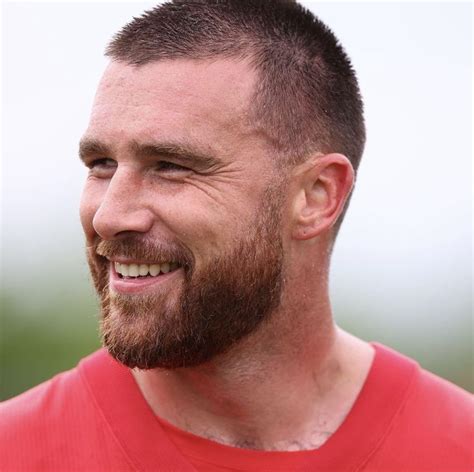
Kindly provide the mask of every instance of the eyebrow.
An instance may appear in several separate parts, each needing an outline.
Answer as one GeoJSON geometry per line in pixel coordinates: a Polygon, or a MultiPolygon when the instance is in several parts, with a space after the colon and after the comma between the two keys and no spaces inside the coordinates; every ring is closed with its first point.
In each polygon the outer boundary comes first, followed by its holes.
{"type": "Polygon", "coordinates": [[[82,161],[86,161],[87,157],[91,156],[96,155],[106,156],[111,154],[109,147],[103,143],[95,139],[87,138],[81,138],[79,145],[79,157],[82,161]]]}
{"type": "MultiPolygon", "coordinates": [[[[170,158],[185,163],[193,164],[202,167],[211,167],[222,163],[221,159],[209,152],[203,152],[196,148],[187,144],[167,142],[141,144],[133,140],[129,147],[131,152],[137,157],[146,158],[170,158]]],[[[110,157],[114,154],[110,147],[96,139],[88,138],[82,138],[79,144],[79,156],[82,161],[86,161],[88,157],[93,156],[110,157]]]]}
{"type": "Polygon", "coordinates": [[[221,159],[210,152],[203,152],[194,146],[181,143],[174,143],[168,142],[140,144],[136,142],[132,142],[131,147],[132,152],[139,157],[151,158],[155,157],[168,158],[174,159],[184,163],[193,164],[204,167],[210,167],[222,163],[221,159]]]}

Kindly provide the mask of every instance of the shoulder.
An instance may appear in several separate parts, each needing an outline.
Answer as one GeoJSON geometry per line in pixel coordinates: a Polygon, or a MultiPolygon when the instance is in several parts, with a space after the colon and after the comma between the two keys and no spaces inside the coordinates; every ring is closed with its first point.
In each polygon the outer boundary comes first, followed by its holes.
{"type": "Polygon", "coordinates": [[[61,437],[67,436],[67,425],[71,423],[71,415],[81,410],[84,392],[77,371],[73,370],[62,373],[22,394],[0,404],[0,446],[4,452],[0,460],[1,470],[36,470],[34,464],[42,462],[45,451],[60,447],[61,437]]]}
{"type": "MultiPolygon", "coordinates": [[[[414,470],[469,470],[472,466],[472,440],[474,433],[474,400],[471,394],[457,386],[417,366],[416,370],[386,437],[374,457],[374,464],[381,460],[385,463],[404,468],[410,467],[414,470]]],[[[407,359],[400,354],[400,359],[407,359]]]]}
{"type": "Polygon", "coordinates": [[[414,419],[419,426],[419,434],[426,438],[431,437],[434,443],[443,443],[445,449],[449,446],[461,454],[470,454],[472,437],[474,433],[474,400],[473,395],[448,381],[439,377],[421,368],[415,380],[402,415],[414,419]]]}
{"type": "Polygon", "coordinates": [[[465,424],[467,419],[466,414],[468,412],[472,413],[473,401],[473,395],[452,383],[424,369],[420,369],[420,372],[416,380],[413,391],[413,397],[412,401],[417,401],[420,409],[423,405],[423,410],[430,410],[434,407],[438,408],[439,415],[446,414],[446,419],[450,419],[453,424],[465,424]]]}
{"type": "Polygon", "coordinates": [[[76,369],[74,369],[57,375],[51,379],[19,395],[0,404],[0,416],[2,420],[0,424],[0,436],[2,440],[20,433],[30,431],[38,431],[42,426],[66,420],[63,414],[83,400],[83,387],[76,369]]]}
{"type": "Polygon", "coordinates": [[[95,404],[80,368],[77,367],[69,371],[64,372],[20,395],[0,404],[0,446],[2,453],[0,460],[0,471],[25,470],[31,471],[50,470],[70,470],[72,465],[80,470],[108,470],[103,461],[113,461],[110,455],[117,455],[112,442],[108,438],[108,428],[95,404]]]}

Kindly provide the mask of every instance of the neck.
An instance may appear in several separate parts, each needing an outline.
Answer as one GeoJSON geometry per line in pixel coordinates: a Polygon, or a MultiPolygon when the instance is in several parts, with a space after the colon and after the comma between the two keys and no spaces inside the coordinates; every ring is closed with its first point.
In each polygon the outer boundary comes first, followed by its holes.
{"type": "Polygon", "coordinates": [[[296,317],[308,308],[302,305],[289,311],[283,308],[273,316],[272,320],[226,353],[208,363],[196,367],[171,370],[134,370],[133,374],[146,400],[156,415],[182,429],[221,443],[250,449],[283,450],[316,449],[339,427],[351,408],[363,384],[371,364],[373,351],[370,346],[338,329],[332,321],[328,299],[323,303],[319,303],[311,317],[296,317]],[[303,319],[304,323],[295,323],[296,319],[303,319]]]}

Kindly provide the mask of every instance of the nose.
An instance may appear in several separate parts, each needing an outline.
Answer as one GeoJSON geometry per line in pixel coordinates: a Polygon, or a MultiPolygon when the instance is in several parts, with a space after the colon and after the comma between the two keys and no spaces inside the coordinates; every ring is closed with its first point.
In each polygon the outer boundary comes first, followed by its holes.
{"type": "Polygon", "coordinates": [[[93,228],[100,237],[105,240],[111,240],[130,233],[145,233],[149,231],[153,224],[153,216],[152,212],[146,204],[144,196],[144,189],[140,178],[135,177],[129,172],[118,169],[110,181],[98,208],[94,215],[92,222],[93,228]]]}

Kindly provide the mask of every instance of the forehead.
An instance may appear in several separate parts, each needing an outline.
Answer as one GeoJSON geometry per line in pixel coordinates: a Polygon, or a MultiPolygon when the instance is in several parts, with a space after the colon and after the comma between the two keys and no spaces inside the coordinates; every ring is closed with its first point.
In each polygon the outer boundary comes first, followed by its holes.
{"type": "Polygon", "coordinates": [[[232,60],[201,61],[180,59],[154,62],[137,67],[117,62],[110,63],[101,80],[94,103],[87,135],[94,139],[99,139],[109,144],[122,145],[132,141],[159,140],[171,141],[183,139],[212,146],[216,149],[224,152],[237,143],[244,145],[243,141],[255,139],[248,117],[256,79],[256,75],[246,63],[232,60]]]}

